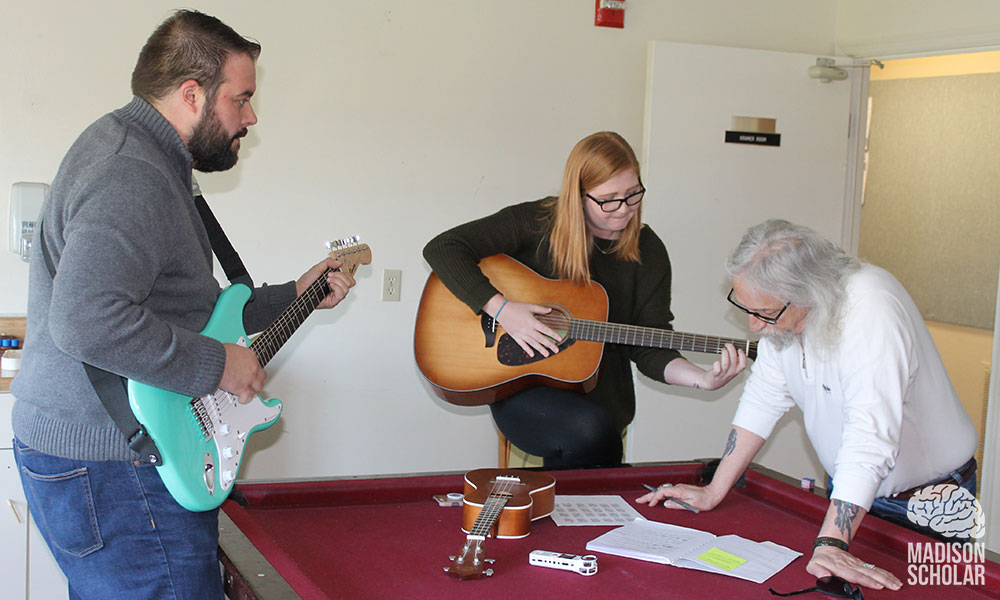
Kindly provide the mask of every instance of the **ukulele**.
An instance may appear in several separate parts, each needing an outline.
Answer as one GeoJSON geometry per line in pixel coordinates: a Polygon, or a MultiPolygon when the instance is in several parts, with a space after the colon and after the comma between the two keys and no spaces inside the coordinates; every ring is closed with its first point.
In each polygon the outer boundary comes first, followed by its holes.
{"type": "Polygon", "coordinates": [[[555,478],[545,473],[506,469],[477,469],[466,474],[462,530],[468,534],[459,555],[449,557],[452,562],[444,571],[453,577],[463,580],[484,578],[493,575],[493,569],[485,566],[493,563],[493,559],[486,559],[484,545],[486,537],[492,533],[497,538],[521,538],[530,534],[530,522],[548,516],[554,508],[555,478]]]}

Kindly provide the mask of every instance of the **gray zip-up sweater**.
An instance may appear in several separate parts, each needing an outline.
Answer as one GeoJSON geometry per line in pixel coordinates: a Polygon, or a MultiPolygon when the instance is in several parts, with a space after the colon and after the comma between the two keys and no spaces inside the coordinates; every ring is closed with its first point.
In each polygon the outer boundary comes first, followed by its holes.
{"type": "MultiPolygon", "coordinates": [[[[64,158],[42,211],[45,242],[58,269],[54,280],[50,277],[37,242],[33,244],[30,268],[27,329],[22,367],[11,388],[16,399],[11,422],[19,440],[44,453],[82,460],[132,460],[136,458],[102,406],[82,366],[82,361],[138,381],[192,396],[215,391],[224,370],[225,352],[223,344],[201,334],[221,290],[213,275],[211,246],[192,199],[192,158],[172,125],[148,102],[135,97],[128,105],[99,119],[82,133],[64,158]]],[[[282,285],[258,287],[254,302],[248,303],[243,320],[249,333],[264,329],[295,297],[294,281],[282,285]]]]}

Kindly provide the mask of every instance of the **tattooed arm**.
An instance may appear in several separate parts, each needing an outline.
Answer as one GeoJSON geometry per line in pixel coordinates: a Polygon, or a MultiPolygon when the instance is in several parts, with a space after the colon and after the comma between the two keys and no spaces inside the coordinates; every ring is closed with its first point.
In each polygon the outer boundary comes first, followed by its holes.
{"type": "MultiPolygon", "coordinates": [[[[764,439],[738,426],[733,426],[728,437],[721,461],[711,483],[706,487],[682,484],[674,486],[664,487],[641,497],[635,501],[653,506],[668,496],[682,500],[701,510],[710,510],[718,505],[746,469],[754,457],[764,444],[764,439]]],[[[675,503],[665,502],[664,506],[668,508],[684,508],[675,503]]]]}
{"type": "MultiPolygon", "coordinates": [[[[862,561],[847,551],[833,545],[820,545],[815,548],[811,559],[806,568],[807,572],[818,577],[836,575],[847,581],[875,589],[889,588],[895,590],[899,589],[902,585],[899,579],[889,572],[862,561]]],[[[819,538],[833,538],[849,545],[866,514],[866,510],[852,503],[833,498],[819,533],[819,538]]]]}

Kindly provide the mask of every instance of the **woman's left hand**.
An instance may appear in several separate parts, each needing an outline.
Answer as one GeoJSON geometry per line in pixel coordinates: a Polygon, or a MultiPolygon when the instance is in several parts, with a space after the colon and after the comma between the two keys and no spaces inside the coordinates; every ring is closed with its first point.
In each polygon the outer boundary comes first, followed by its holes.
{"type": "Polygon", "coordinates": [[[737,348],[731,343],[726,343],[722,351],[720,360],[715,362],[696,382],[696,387],[707,390],[714,390],[720,388],[726,384],[747,366],[747,357],[745,351],[737,348]]]}

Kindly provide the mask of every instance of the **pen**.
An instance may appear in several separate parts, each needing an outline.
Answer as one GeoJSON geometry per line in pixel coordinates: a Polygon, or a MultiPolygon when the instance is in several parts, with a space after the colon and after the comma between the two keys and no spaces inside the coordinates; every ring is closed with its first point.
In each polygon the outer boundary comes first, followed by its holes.
{"type": "MultiPolygon", "coordinates": [[[[667,496],[663,498],[664,502],[668,500],[673,501],[687,510],[699,514],[700,510],[683,501],[679,499],[672,497],[667,496]]],[[[650,485],[643,483],[643,487],[653,492],[657,492],[657,489],[650,485]]],[[[664,484],[664,486],[668,486],[671,484],[664,484]]]]}

